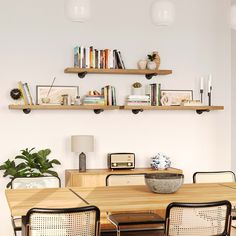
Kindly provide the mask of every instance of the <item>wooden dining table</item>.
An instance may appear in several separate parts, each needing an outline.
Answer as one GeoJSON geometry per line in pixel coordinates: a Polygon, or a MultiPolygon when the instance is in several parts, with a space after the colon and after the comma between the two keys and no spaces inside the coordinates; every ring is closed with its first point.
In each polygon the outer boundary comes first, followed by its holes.
{"type": "Polygon", "coordinates": [[[209,202],[223,200],[229,200],[233,206],[236,206],[236,183],[208,183],[206,184],[184,184],[177,192],[170,194],[157,194],[150,191],[145,185],[135,186],[121,186],[87,187],[79,187],[51,189],[9,189],[5,192],[9,207],[12,216],[20,216],[24,217],[29,209],[36,207],[43,208],[64,208],[77,207],[89,205],[96,205],[104,216],[106,212],[129,212],[134,211],[159,210],[165,211],[167,205],[173,202],[209,202]]]}

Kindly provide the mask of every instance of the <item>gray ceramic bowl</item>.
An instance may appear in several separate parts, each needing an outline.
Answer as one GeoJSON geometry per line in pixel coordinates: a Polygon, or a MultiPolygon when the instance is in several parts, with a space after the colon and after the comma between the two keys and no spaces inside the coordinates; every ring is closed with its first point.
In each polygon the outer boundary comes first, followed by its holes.
{"type": "Polygon", "coordinates": [[[173,193],[177,191],[181,186],[183,183],[184,179],[184,175],[180,174],[164,173],[152,173],[148,174],[145,174],[145,182],[149,189],[154,192],[157,193],[173,193]]]}

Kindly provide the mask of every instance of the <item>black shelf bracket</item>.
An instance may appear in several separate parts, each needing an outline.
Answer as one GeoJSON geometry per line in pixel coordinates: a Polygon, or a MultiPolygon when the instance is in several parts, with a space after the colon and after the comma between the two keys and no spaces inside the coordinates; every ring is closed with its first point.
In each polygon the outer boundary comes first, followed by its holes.
{"type": "Polygon", "coordinates": [[[210,110],[208,109],[204,109],[206,110],[196,110],[196,113],[200,115],[204,112],[210,112],[210,110]]]}
{"type": "Polygon", "coordinates": [[[78,77],[80,78],[84,78],[87,74],[89,72],[86,71],[84,72],[82,72],[78,73],[78,77]]]}
{"type": "Polygon", "coordinates": [[[94,109],[94,113],[97,114],[99,114],[105,110],[101,109],[94,109]]]}
{"type": "Polygon", "coordinates": [[[25,114],[29,114],[31,111],[31,109],[27,108],[28,109],[23,109],[23,111],[25,114]]]}
{"type": "Polygon", "coordinates": [[[132,109],[132,113],[134,114],[138,114],[139,112],[143,112],[143,109],[132,109]]]}
{"type": "Polygon", "coordinates": [[[151,74],[147,74],[145,75],[146,79],[150,80],[150,78],[151,80],[153,76],[157,76],[157,73],[153,73],[151,74]]]}

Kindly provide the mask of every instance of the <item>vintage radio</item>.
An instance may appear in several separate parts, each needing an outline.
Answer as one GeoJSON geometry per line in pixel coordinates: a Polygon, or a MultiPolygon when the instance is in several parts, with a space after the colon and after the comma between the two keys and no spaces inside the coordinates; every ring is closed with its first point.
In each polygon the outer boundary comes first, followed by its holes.
{"type": "Polygon", "coordinates": [[[135,167],[135,154],[133,153],[108,153],[108,157],[107,161],[108,165],[108,168],[113,169],[134,169],[135,167]]]}

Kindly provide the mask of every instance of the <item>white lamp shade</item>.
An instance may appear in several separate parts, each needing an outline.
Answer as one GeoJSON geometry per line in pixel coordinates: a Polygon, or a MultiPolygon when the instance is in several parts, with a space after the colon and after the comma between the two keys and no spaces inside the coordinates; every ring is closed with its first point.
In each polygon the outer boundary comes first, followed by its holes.
{"type": "Polygon", "coordinates": [[[90,0],[64,0],[64,8],[66,17],[72,21],[82,22],[87,21],[90,17],[91,13],[90,4],[90,0]]]}
{"type": "Polygon", "coordinates": [[[231,7],[231,27],[236,30],[236,4],[233,4],[231,7]]]}
{"type": "Polygon", "coordinates": [[[71,151],[74,152],[78,153],[81,152],[93,152],[94,150],[94,136],[90,135],[75,135],[71,136],[71,151]]]}
{"type": "Polygon", "coordinates": [[[158,26],[168,26],[172,24],[174,22],[175,18],[175,7],[173,3],[167,0],[157,0],[156,2],[155,0],[151,6],[151,18],[153,23],[158,26]]]}

